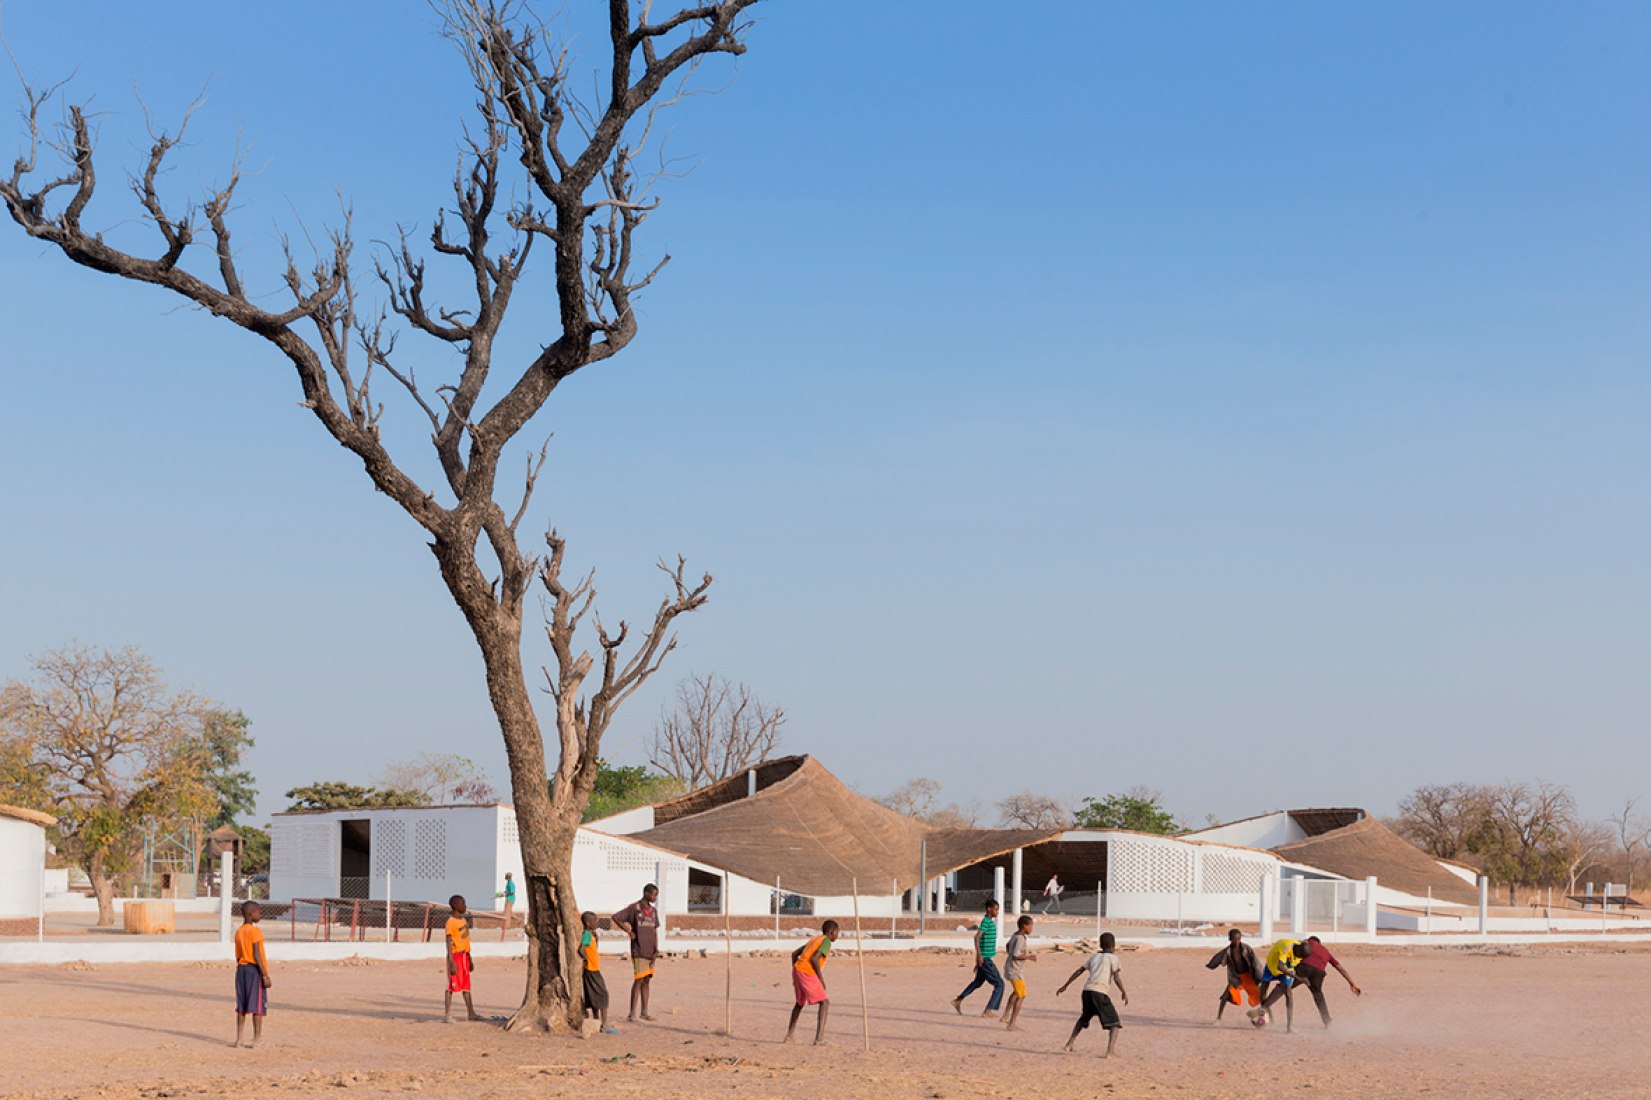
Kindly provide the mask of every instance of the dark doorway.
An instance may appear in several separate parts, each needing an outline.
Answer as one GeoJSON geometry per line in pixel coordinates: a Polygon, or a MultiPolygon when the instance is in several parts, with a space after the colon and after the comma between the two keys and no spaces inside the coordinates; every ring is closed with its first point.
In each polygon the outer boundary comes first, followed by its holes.
{"type": "Polygon", "coordinates": [[[367,880],[371,874],[371,821],[367,819],[352,819],[340,821],[340,877],[346,880],[353,879],[367,880]]]}

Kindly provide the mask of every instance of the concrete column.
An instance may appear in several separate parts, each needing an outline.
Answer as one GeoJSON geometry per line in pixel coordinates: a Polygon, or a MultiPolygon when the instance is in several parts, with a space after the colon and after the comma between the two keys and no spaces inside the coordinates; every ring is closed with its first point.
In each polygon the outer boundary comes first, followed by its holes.
{"type": "Polygon", "coordinates": [[[1376,894],[1377,888],[1377,879],[1374,875],[1366,879],[1365,933],[1373,938],[1377,934],[1378,927],[1376,894]]]}
{"type": "Polygon", "coordinates": [[[1005,890],[1005,870],[1001,865],[994,868],[993,881],[993,897],[999,906],[1000,914],[1003,910],[1003,901],[1005,890]]]}
{"type": "Polygon", "coordinates": [[[1306,899],[1307,891],[1305,887],[1308,879],[1297,877],[1292,884],[1291,895],[1290,931],[1292,937],[1300,938],[1306,934],[1306,899]]]}
{"type": "Polygon", "coordinates": [[[1259,901],[1259,936],[1263,944],[1270,945],[1274,938],[1274,920],[1277,903],[1278,877],[1272,873],[1267,873],[1262,877],[1259,901]]]}
{"type": "Polygon", "coordinates": [[[1021,915],[1023,899],[1023,850],[1017,848],[1012,855],[1011,870],[1012,900],[1009,910],[1010,916],[1017,918],[1021,915]]]}
{"type": "Polygon", "coordinates": [[[945,876],[941,876],[932,882],[933,893],[935,898],[935,913],[942,916],[946,913],[945,876]]]}
{"type": "Polygon", "coordinates": [[[1489,882],[1488,877],[1481,875],[1477,879],[1478,891],[1478,930],[1481,935],[1488,934],[1489,882]]]}
{"type": "Polygon", "coordinates": [[[230,943],[231,935],[233,893],[233,852],[225,851],[220,856],[220,919],[219,926],[220,942],[230,943]]]}

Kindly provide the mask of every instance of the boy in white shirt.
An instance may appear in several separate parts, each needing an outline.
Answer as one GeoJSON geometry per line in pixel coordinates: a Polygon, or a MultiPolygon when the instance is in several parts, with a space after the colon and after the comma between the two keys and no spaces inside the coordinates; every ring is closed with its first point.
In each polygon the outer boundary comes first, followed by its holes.
{"type": "Polygon", "coordinates": [[[1075,971],[1057,991],[1058,996],[1082,975],[1088,975],[1081,994],[1082,1014],[1073,1029],[1064,1050],[1073,1053],[1076,1038],[1088,1025],[1091,1019],[1098,1019],[1108,1034],[1107,1048],[1102,1057],[1113,1055],[1118,1031],[1122,1025],[1108,992],[1110,984],[1116,984],[1123,1004],[1128,1005],[1128,996],[1121,979],[1121,968],[1114,950],[1116,942],[1113,933],[1103,933],[1100,938],[1100,949],[1075,971]]]}

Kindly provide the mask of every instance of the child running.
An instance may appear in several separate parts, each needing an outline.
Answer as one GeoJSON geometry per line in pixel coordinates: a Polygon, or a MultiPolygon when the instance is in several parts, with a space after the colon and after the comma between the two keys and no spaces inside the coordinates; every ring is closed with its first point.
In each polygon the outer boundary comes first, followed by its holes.
{"type": "Polygon", "coordinates": [[[823,979],[823,966],[839,931],[839,923],[828,919],[821,927],[821,933],[792,953],[792,973],[795,996],[795,1004],[791,1012],[788,1029],[783,1042],[793,1042],[795,1028],[804,1009],[810,1004],[819,1004],[814,1045],[823,1045],[829,1007],[829,999],[823,979]]]}
{"type": "Polygon", "coordinates": [[[481,1019],[474,1009],[471,990],[471,975],[474,965],[471,950],[469,922],[465,919],[467,908],[465,899],[459,895],[453,895],[449,902],[452,913],[445,925],[448,984],[444,1002],[444,1022],[451,1023],[452,996],[456,992],[462,994],[469,1021],[476,1021],[481,1019]]]}
{"type": "Polygon", "coordinates": [[[602,1034],[618,1034],[620,1030],[608,1023],[609,994],[600,967],[597,930],[599,920],[593,912],[587,911],[581,914],[581,922],[584,930],[581,938],[580,947],[583,958],[582,982],[585,1013],[598,1019],[602,1034]]]}
{"type": "Polygon", "coordinates": [[[253,1020],[253,1038],[248,1048],[256,1048],[261,1041],[262,1024],[267,1011],[267,991],[272,985],[265,953],[265,937],[258,925],[261,919],[261,908],[256,901],[245,901],[241,908],[243,921],[233,938],[237,966],[235,977],[236,1003],[236,1037],[232,1047],[241,1048],[246,1018],[250,1015],[253,1020]]]}
{"type": "Polygon", "coordinates": [[[1003,1021],[1007,1030],[1018,1030],[1018,1017],[1026,995],[1024,976],[1024,964],[1037,956],[1031,951],[1029,938],[1035,922],[1029,914],[1018,918],[1016,931],[1006,943],[1005,976],[1012,990],[1003,1015],[1003,1021]]]}
{"type": "Polygon", "coordinates": [[[1229,1002],[1234,1005],[1243,1004],[1241,997],[1247,997],[1252,1009],[1262,1003],[1256,976],[1260,966],[1254,949],[1243,942],[1241,930],[1234,928],[1229,931],[1229,944],[1214,955],[1205,966],[1212,970],[1226,966],[1226,987],[1219,998],[1215,1023],[1219,1023],[1229,1002]]]}
{"type": "Polygon", "coordinates": [[[995,1016],[1001,1007],[1004,983],[995,963],[997,944],[997,920],[1000,908],[996,900],[988,900],[974,939],[974,962],[973,979],[951,1003],[955,1011],[961,1016],[963,1002],[982,985],[991,985],[992,991],[982,1016],[995,1016]]]}
{"type": "Polygon", "coordinates": [[[1108,993],[1109,985],[1116,984],[1123,1004],[1128,1005],[1128,996],[1121,979],[1121,967],[1114,952],[1116,942],[1113,933],[1103,933],[1099,941],[1100,949],[1075,971],[1057,991],[1060,995],[1080,976],[1088,974],[1081,996],[1082,1012],[1064,1048],[1065,1052],[1074,1052],[1075,1039],[1088,1026],[1090,1019],[1098,1019],[1108,1034],[1107,1048],[1101,1057],[1109,1057],[1114,1053],[1117,1033],[1123,1025],[1108,993]]]}
{"type": "Polygon", "coordinates": [[[1286,1001],[1286,1033],[1293,1031],[1293,986],[1297,979],[1296,968],[1300,960],[1306,958],[1309,952],[1307,945],[1300,941],[1286,938],[1276,941],[1267,955],[1260,985],[1263,1000],[1261,1007],[1249,1009],[1246,1015],[1253,1020],[1264,1014],[1271,1020],[1273,1004],[1282,996],[1286,1001]],[[1270,988],[1275,982],[1279,988],[1270,988]]]}

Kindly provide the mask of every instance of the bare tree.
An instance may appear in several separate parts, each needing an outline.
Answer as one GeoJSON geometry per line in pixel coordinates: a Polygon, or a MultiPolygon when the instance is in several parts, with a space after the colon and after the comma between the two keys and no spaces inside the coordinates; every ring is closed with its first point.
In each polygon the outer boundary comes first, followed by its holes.
{"type": "Polygon", "coordinates": [[[1565,861],[1565,895],[1576,895],[1579,882],[1590,869],[1599,866],[1611,851],[1616,839],[1612,829],[1602,823],[1575,818],[1565,826],[1559,846],[1565,861]]]}
{"type": "Polygon", "coordinates": [[[1567,860],[1563,839],[1575,818],[1575,803],[1568,789],[1558,784],[1509,782],[1485,788],[1486,823],[1470,844],[1490,876],[1508,887],[1509,903],[1515,904],[1517,888],[1551,882],[1564,870],[1567,860]]]}
{"type": "Polygon", "coordinates": [[[457,754],[423,752],[410,759],[386,765],[379,782],[380,787],[391,790],[420,792],[432,805],[452,802],[469,803],[484,803],[494,801],[496,796],[491,785],[472,760],[457,754]]]}
{"type": "Polygon", "coordinates": [[[1022,791],[1001,800],[996,804],[1002,823],[1007,826],[1039,830],[1049,830],[1070,828],[1074,819],[1072,811],[1057,799],[1029,791],[1022,791]]]}
{"type": "Polygon", "coordinates": [[[1636,811],[1638,799],[1628,799],[1619,812],[1608,819],[1618,848],[1622,855],[1625,891],[1631,895],[1633,887],[1635,872],[1651,843],[1651,821],[1636,811]]]}
{"type": "Polygon", "coordinates": [[[1437,858],[1459,860],[1468,854],[1475,834],[1483,826],[1487,811],[1487,798],[1484,788],[1458,782],[1449,784],[1435,784],[1419,787],[1400,801],[1398,818],[1394,822],[1395,828],[1404,838],[1437,858]]]}
{"type": "Polygon", "coordinates": [[[963,805],[955,802],[939,805],[940,783],[930,778],[918,777],[907,781],[894,791],[875,800],[885,807],[938,828],[973,828],[978,826],[983,810],[979,801],[973,799],[963,805]]]}
{"type": "Polygon", "coordinates": [[[651,742],[649,761],[657,770],[684,783],[691,790],[736,775],[770,758],[778,745],[785,718],[784,708],[765,706],[746,684],[734,684],[714,674],[689,676],[677,685],[674,701],[663,708],[651,742]]]}
{"type": "Polygon", "coordinates": [[[652,2],[610,0],[605,75],[589,103],[573,94],[568,51],[512,0],[446,0],[438,6],[474,83],[476,119],[465,133],[449,206],[435,216],[428,249],[459,274],[465,301],[444,303],[405,231],[361,279],[348,217],[305,271],[289,248],[282,279],[291,304],[267,307],[241,271],[229,226],[242,179],[238,166],[196,201],[178,202],[162,194],[163,170],[184,129],[156,132],[133,185],[138,215],[159,237],[152,254],[123,251],[82,221],[98,185],[96,131],[82,102],[69,102],[60,136],[43,134],[42,115],[60,89],[24,86],[25,147],[0,189],[8,213],[26,234],[85,268],[159,287],[267,342],[295,371],[306,409],[362,464],[371,482],[414,520],[480,650],[488,694],[504,741],[521,836],[530,936],[527,996],[509,1026],[577,1029],[582,1013],[577,981],[578,908],[570,882],[572,841],[595,779],[600,740],[614,710],[669,651],[671,620],[702,605],[710,579],[688,584],[681,562],[666,570],[674,587],[631,657],[620,652],[629,632],[597,629],[602,679],[587,702],[579,694],[596,660],[576,645],[575,632],[595,593],[590,577],[568,589],[562,584],[563,542],[553,531],[544,561],[517,538],[548,450],[530,448],[520,492],[503,502],[498,484],[505,453],[564,379],[623,350],[638,333],[635,297],[660,271],[641,262],[635,235],[658,204],[637,160],[662,109],[691,93],[691,75],[710,56],[742,54],[752,0],[719,0],[654,14],[652,2]],[[521,651],[524,599],[536,575],[550,593],[558,778],[554,793],[521,651]],[[378,380],[392,379],[429,424],[442,484],[421,485],[381,436],[378,380]],[[495,343],[515,294],[531,286],[549,286],[552,300],[526,314],[552,327],[533,341],[539,352],[493,376],[495,343]],[[434,390],[418,382],[397,341],[405,334],[451,352],[455,374],[434,390]],[[546,249],[551,269],[530,285],[523,276],[546,249]],[[380,283],[386,301],[376,308],[361,293],[364,280],[380,283]],[[62,155],[61,170],[40,171],[48,149],[62,155]]]}
{"type": "Polygon", "coordinates": [[[32,681],[11,681],[0,692],[0,742],[40,780],[32,793],[59,819],[54,831],[59,850],[86,870],[98,903],[98,925],[113,925],[115,878],[135,867],[146,831],[207,819],[218,806],[204,728],[215,708],[190,692],[169,692],[152,660],[134,648],[100,651],[75,644],[30,658],[36,675],[32,681]]]}

